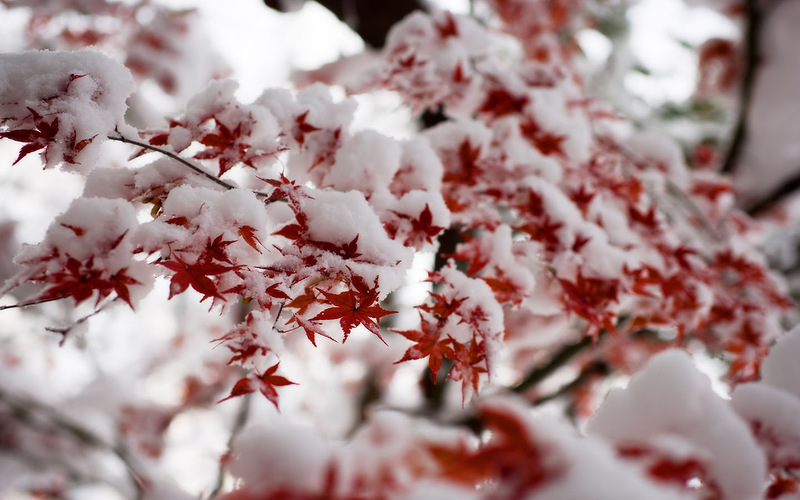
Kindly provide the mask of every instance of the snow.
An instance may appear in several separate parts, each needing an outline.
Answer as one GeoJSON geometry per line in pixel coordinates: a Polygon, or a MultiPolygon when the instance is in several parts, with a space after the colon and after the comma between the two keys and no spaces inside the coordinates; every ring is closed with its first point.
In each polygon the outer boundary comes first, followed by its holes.
{"type": "Polygon", "coordinates": [[[766,477],[766,462],[747,425],[733,410],[728,403],[715,394],[707,377],[699,372],[688,355],[679,350],[669,350],[654,356],[642,371],[634,375],[626,389],[612,391],[590,421],[587,429],[590,435],[601,436],[618,445],[653,444],[654,439],[667,436],[678,438],[710,457],[709,472],[728,500],[751,500],[759,495],[766,477]]]}
{"type": "Polygon", "coordinates": [[[370,130],[365,130],[357,133],[351,137],[336,151],[335,162],[323,181],[323,186],[330,186],[340,191],[359,190],[367,196],[375,195],[379,197],[388,195],[388,185],[392,180],[400,165],[402,150],[401,145],[396,141],[380,133],[370,130]]]}
{"type": "Polygon", "coordinates": [[[0,54],[0,126],[24,129],[36,128],[34,110],[48,123],[58,120],[57,142],[48,144],[45,158],[48,169],[60,164],[64,170],[85,173],[94,168],[99,156],[99,145],[117,127],[125,130],[124,114],[127,109],[126,100],[133,90],[133,79],[125,67],[95,50],[87,49],[74,52],[57,52],[43,51],[0,54]],[[89,141],[86,147],[71,152],[65,146],[73,133],[73,142],[89,141]],[[71,153],[75,155],[74,161],[64,157],[71,153]]]}
{"type": "Polygon", "coordinates": [[[405,274],[413,261],[413,249],[404,247],[400,242],[390,239],[386,233],[380,220],[361,192],[355,191],[309,190],[310,198],[303,201],[303,211],[308,216],[309,239],[341,245],[349,243],[358,237],[357,246],[358,252],[363,256],[347,264],[351,269],[362,276],[370,284],[378,277],[381,298],[403,285],[405,274]]]}

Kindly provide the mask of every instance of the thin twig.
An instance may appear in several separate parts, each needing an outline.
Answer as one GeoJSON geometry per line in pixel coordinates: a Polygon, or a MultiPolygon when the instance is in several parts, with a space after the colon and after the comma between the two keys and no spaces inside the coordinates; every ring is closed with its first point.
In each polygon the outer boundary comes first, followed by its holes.
{"type": "MultiPolygon", "coordinates": [[[[128,138],[124,136],[117,130],[117,136],[108,135],[108,139],[137,146],[141,148],[162,154],[180,163],[215,183],[223,187],[227,190],[237,189],[237,187],[215,176],[177,154],[166,149],[162,148],[137,140],[128,138]]],[[[257,196],[263,198],[270,198],[271,194],[255,191],[251,191],[257,196]]],[[[268,203],[275,201],[280,201],[278,198],[274,200],[269,200],[268,203]]]]}
{"type": "Polygon", "coordinates": [[[223,187],[229,190],[236,187],[222,180],[190,162],[178,155],[172,152],[162,148],[148,144],[144,142],[133,139],[127,138],[117,131],[118,136],[113,136],[109,135],[107,139],[111,140],[138,146],[145,149],[160,153],[172,159],[177,161],[210,180],[223,187]]]}
{"type": "Polygon", "coordinates": [[[80,318],[67,327],[60,328],[54,327],[44,327],[48,332],[55,333],[62,335],[62,338],[59,343],[60,348],[64,344],[69,333],[76,327],[85,322],[102,311],[107,307],[118,300],[120,297],[114,297],[113,299],[98,307],[92,312],[80,318]]]}
{"type": "Polygon", "coordinates": [[[9,309],[22,308],[60,300],[69,296],[65,295],[66,296],[38,300],[28,301],[20,303],[14,304],[4,305],[0,306],[0,311],[9,309]]]}

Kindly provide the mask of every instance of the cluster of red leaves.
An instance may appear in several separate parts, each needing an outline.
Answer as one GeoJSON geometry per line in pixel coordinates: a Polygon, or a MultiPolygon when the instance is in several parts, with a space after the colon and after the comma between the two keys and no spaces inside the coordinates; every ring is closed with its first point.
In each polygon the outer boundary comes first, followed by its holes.
{"type": "MultiPolygon", "coordinates": [[[[467,297],[459,297],[449,289],[446,293],[431,293],[427,302],[419,306],[420,326],[417,330],[394,331],[414,343],[396,363],[417,359],[428,359],[428,364],[434,383],[445,359],[454,362],[446,379],[462,383],[462,394],[465,399],[470,388],[477,392],[481,377],[488,372],[484,337],[490,333],[483,331],[480,321],[483,317],[483,311],[463,307],[467,297]],[[471,340],[462,343],[444,332],[449,321],[461,325],[467,324],[471,331],[471,340]]],[[[443,279],[439,273],[432,273],[431,280],[442,283],[443,279]]]]}
{"type": "MultiPolygon", "coordinates": [[[[96,256],[92,255],[86,260],[79,260],[55,247],[45,256],[36,258],[34,262],[26,262],[27,265],[34,265],[43,269],[30,277],[30,281],[49,284],[46,288],[37,294],[34,302],[43,302],[72,297],[76,305],[96,296],[96,307],[103,299],[115,294],[133,309],[129,287],[142,284],[128,274],[128,268],[122,268],[112,272],[102,265],[95,264],[96,256]]],[[[107,243],[106,252],[116,249],[126,236],[126,231],[107,243]]],[[[83,237],[86,229],[61,224],[74,232],[77,238],[83,237]]]]}
{"type": "Polygon", "coordinates": [[[547,443],[534,434],[528,422],[520,415],[507,409],[487,405],[480,408],[478,418],[483,428],[490,432],[488,440],[475,449],[440,446],[431,446],[431,451],[442,468],[442,477],[469,486],[480,486],[486,483],[494,483],[498,490],[492,498],[526,498],[537,490],[558,479],[564,472],[565,466],[547,443]]]}
{"type": "Polygon", "coordinates": [[[722,493],[718,486],[709,475],[708,466],[699,458],[692,456],[678,458],[670,456],[651,447],[645,446],[629,446],[618,449],[619,455],[627,460],[634,461],[645,467],[648,475],[654,480],[658,482],[672,485],[694,493],[702,493],[702,498],[715,499],[723,499],[722,493]]]}
{"type": "MultiPolygon", "coordinates": [[[[20,150],[17,159],[13,162],[16,164],[28,155],[41,150],[46,162],[50,163],[58,160],[52,158],[52,148],[57,149],[62,156],[59,160],[73,164],[77,163],[77,156],[95,137],[91,137],[77,140],[77,132],[73,129],[69,130],[64,138],[59,138],[60,128],[60,122],[58,116],[47,119],[34,109],[28,106],[31,117],[33,128],[17,128],[4,132],[0,132],[0,138],[5,138],[26,144],[20,150]]],[[[71,75],[77,78],[86,75],[71,75]]]]}

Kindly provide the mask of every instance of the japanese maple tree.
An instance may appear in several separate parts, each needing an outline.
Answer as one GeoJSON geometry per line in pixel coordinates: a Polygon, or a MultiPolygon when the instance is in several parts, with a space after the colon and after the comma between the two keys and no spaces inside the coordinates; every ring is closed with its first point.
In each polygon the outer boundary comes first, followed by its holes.
{"type": "MultiPolygon", "coordinates": [[[[266,89],[253,101],[242,98],[224,63],[205,46],[196,13],[142,1],[35,2],[0,0],[0,12],[24,12],[27,51],[0,53],[0,146],[10,151],[4,171],[44,168],[38,178],[69,174],[79,188],[34,242],[13,250],[14,215],[0,213],[5,230],[0,339],[0,491],[37,498],[215,498],[228,500],[389,498],[712,499],[796,498],[800,465],[800,332],[791,329],[797,310],[786,278],[770,269],[762,247],[775,224],[797,222],[791,214],[768,220],[753,219],[736,204],[735,189],[707,141],[689,145],[691,156],[672,137],[642,128],[593,89],[577,36],[598,27],[608,2],[585,0],[485,0],[469,16],[436,8],[412,13],[395,24],[382,46],[297,75],[292,86],[266,89]],[[357,123],[356,113],[372,100],[393,99],[409,118],[398,134],[357,123]],[[209,438],[195,473],[177,472],[196,443],[180,436],[188,428],[209,438]],[[59,385],[64,363],[81,366],[67,388],[59,385]],[[716,368],[716,387],[697,364],[716,368]],[[164,100],[174,109],[158,114],[164,100]]],[[[710,41],[701,48],[699,91],[721,100],[736,87],[743,48],[732,41],[710,41]]],[[[737,23],[755,22],[751,2],[723,1],[718,8],[737,23]]]]}

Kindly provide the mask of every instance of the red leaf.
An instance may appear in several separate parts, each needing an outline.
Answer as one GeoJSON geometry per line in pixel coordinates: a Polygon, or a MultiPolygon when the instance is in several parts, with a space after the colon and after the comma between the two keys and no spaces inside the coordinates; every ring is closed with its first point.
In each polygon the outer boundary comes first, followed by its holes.
{"type": "Polygon", "coordinates": [[[303,328],[309,341],[316,347],[316,340],[315,335],[319,334],[320,335],[329,339],[335,342],[335,340],[324,332],[319,326],[295,314],[292,319],[295,322],[303,328]]]}
{"type": "Polygon", "coordinates": [[[261,251],[256,244],[263,246],[259,239],[255,235],[255,228],[247,225],[241,227],[238,232],[239,236],[244,239],[246,243],[258,252],[261,253],[261,251]]]}
{"type": "Polygon", "coordinates": [[[452,349],[449,344],[452,339],[446,338],[443,342],[439,342],[441,335],[441,331],[437,323],[426,320],[420,315],[421,325],[419,330],[402,331],[396,330],[392,331],[403,336],[416,344],[408,348],[402,358],[395,363],[400,363],[406,361],[418,359],[429,358],[429,368],[431,372],[434,385],[436,382],[437,375],[442,365],[443,358],[452,353],[452,349]]]}
{"type": "Polygon", "coordinates": [[[158,263],[175,272],[170,283],[170,293],[168,299],[183,292],[190,286],[203,295],[201,302],[210,297],[217,299],[224,299],[217,289],[217,285],[208,276],[217,275],[233,270],[234,266],[225,266],[210,262],[205,262],[194,264],[187,264],[177,257],[173,256],[174,260],[162,261],[158,263]]]}
{"type": "Polygon", "coordinates": [[[382,317],[397,312],[384,310],[377,304],[378,294],[374,287],[365,289],[366,285],[361,277],[353,275],[352,282],[356,289],[336,294],[320,290],[330,307],[322,311],[314,317],[311,321],[324,320],[339,320],[345,336],[344,341],[355,326],[362,325],[384,342],[380,332],[380,328],[377,323],[382,317]]]}

